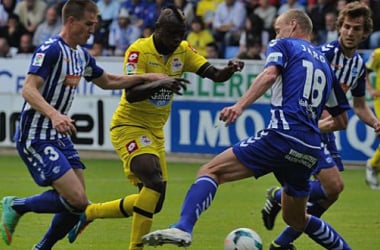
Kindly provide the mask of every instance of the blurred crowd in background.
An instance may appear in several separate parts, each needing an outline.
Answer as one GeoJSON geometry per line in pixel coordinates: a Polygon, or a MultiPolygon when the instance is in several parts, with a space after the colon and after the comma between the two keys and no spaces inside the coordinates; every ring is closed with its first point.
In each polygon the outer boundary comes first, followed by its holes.
{"type": "MultiPolygon", "coordinates": [[[[308,13],[314,23],[314,33],[313,42],[318,45],[338,39],[338,32],[335,25],[338,13],[351,0],[215,0],[166,0],[98,0],[97,4],[100,11],[99,20],[95,32],[88,40],[86,46],[93,56],[124,56],[124,52],[132,42],[141,37],[149,37],[154,31],[154,25],[161,10],[170,4],[179,7],[186,15],[187,32],[184,39],[201,54],[208,58],[228,59],[233,58],[261,60],[265,58],[264,52],[269,41],[276,36],[272,26],[276,17],[287,10],[293,8],[301,9],[308,13]]],[[[0,0],[0,57],[13,57],[32,53],[42,42],[59,33],[61,28],[61,9],[66,0],[0,0]]],[[[374,30],[369,38],[363,41],[359,49],[364,50],[372,50],[380,46],[380,0],[360,0],[370,6],[373,13],[374,30]]]]}

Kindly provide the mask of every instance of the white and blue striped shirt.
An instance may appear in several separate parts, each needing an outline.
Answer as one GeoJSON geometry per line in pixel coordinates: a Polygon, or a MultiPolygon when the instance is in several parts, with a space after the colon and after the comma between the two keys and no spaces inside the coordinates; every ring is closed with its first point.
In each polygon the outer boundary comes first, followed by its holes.
{"type": "MultiPolygon", "coordinates": [[[[84,49],[78,45],[76,49],[70,48],[63,40],[60,36],[55,36],[44,43],[37,49],[33,55],[28,74],[38,75],[44,79],[44,83],[40,91],[41,94],[45,100],[62,114],[67,115],[73,102],[77,87],[82,77],[89,81],[102,75],[104,70],[96,65],[95,59],[84,49]]],[[[52,127],[52,123],[50,119],[32,108],[26,101],[21,109],[20,122],[15,135],[15,140],[21,142],[39,140],[53,140],[66,136],[59,133],[52,127]]]]}

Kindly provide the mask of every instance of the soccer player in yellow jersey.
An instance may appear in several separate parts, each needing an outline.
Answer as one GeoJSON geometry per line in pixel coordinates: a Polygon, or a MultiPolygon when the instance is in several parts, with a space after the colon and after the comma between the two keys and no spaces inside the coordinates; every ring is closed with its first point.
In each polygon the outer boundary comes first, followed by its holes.
{"type": "MultiPolygon", "coordinates": [[[[374,109],[377,117],[380,117],[380,47],[374,50],[366,63],[367,73],[367,79],[366,77],[367,84],[367,88],[370,94],[374,99],[374,109]],[[375,72],[376,78],[376,82],[372,84],[373,77],[372,79],[368,73],[375,72]]],[[[373,189],[380,189],[379,181],[377,176],[380,171],[380,145],[379,145],[373,156],[367,161],[366,168],[366,183],[373,189]]]]}
{"type": "MultiPolygon", "coordinates": [[[[97,218],[115,218],[132,217],[132,223],[129,250],[139,250],[143,249],[141,238],[151,230],[153,215],[161,210],[165,197],[166,184],[168,178],[164,144],[164,133],[163,128],[170,113],[173,96],[173,92],[153,83],[149,84],[141,84],[139,88],[132,88],[122,94],[119,105],[114,113],[111,123],[111,139],[114,147],[123,163],[124,172],[131,182],[138,187],[140,193],[129,195],[123,198],[102,203],[93,203],[88,206],[80,221],[69,234],[69,241],[73,242],[79,234],[89,222],[97,218]]],[[[207,59],[200,55],[183,39],[186,31],[183,13],[179,9],[170,6],[162,11],[157,21],[154,34],[148,38],[142,38],[133,43],[125,53],[124,70],[126,74],[141,74],[151,72],[164,73],[172,77],[179,77],[185,72],[192,72],[217,82],[227,81],[236,71],[240,71],[244,65],[242,61],[229,61],[226,67],[219,69],[210,64],[207,59]]]]}

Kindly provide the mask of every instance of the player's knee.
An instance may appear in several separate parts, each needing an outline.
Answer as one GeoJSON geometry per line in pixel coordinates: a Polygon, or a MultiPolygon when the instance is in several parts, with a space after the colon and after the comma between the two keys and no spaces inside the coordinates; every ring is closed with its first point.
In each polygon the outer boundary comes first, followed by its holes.
{"type": "Polygon", "coordinates": [[[327,186],[326,189],[327,196],[328,200],[337,200],[340,194],[343,190],[344,189],[344,185],[343,181],[339,180],[332,182],[332,184],[327,186]]]}
{"type": "Polygon", "coordinates": [[[89,203],[87,198],[86,195],[80,195],[72,197],[68,200],[67,200],[63,198],[61,200],[64,205],[69,212],[74,213],[80,213],[84,211],[89,203]]]}

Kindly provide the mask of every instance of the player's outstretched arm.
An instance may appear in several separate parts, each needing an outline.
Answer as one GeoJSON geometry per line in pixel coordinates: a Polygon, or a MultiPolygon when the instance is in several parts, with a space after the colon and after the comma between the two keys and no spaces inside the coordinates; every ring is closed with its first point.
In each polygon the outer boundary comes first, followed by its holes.
{"type": "Polygon", "coordinates": [[[186,79],[182,78],[181,78],[167,77],[167,78],[151,82],[146,84],[138,85],[132,88],[127,89],[126,95],[127,101],[131,103],[144,100],[150,97],[153,93],[162,88],[170,90],[175,93],[181,95],[182,95],[182,91],[186,91],[187,87],[187,84],[191,83],[186,79]]]}
{"type": "Polygon", "coordinates": [[[213,66],[211,66],[206,70],[202,76],[210,79],[216,82],[222,82],[226,81],[231,78],[231,77],[235,72],[240,71],[244,68],[244,62],[242,61],[236,60],[232,60],[227,63],[229,64],[223,68],[219,69],[213,66]]]}

